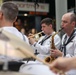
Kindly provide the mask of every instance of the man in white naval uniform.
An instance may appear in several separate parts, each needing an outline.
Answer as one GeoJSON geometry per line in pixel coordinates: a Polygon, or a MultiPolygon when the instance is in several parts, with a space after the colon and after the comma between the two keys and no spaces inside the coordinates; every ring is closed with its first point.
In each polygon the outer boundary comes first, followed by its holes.
{"type": "MultiPolygon", "coordinates": [[[[51,37],[54,33],[55,35],[55,32],[53,28],[54,28],[54,25],[52,23],[52,19],[50,18],[44,18],[41,22],[41,24],[42,30],[45,35],[41,37],[38,41],[37,43],[33,38],[29,38],[29,41],[34,49],[35,50],[37,50],[39,54],[37,55],[40,59],[44,60],[46,57],[50,56],[51,42],[51,37]]],[[[54,38],[54,43],[57,49],[58,48],[59,49],[60,48],[61,40],[59,36],[58,35],[57,33],[54,38]]]]}
{"type": "MultiPolygon", "coordinates": [[[[52,19],[50,18],[46,18],[42,20],[41,23],[42,30],[45,35],[41,37],[38,41],[39,42],[34,41],[36,40],[30,36],[29,41],[32,46],[35,52],[37,49],[37,53],[38,51],[37,57],[41,59],[41,60],[45,60],[45,58],[50,56],[51,42],[51,37],[54,33],[55,35],[55,32],[53,28],[54,26],[52,23],[52,19]]],[[[23,64],[20,68],[19,72],[24,73],[28,73],[36,75],[54,75],[50,72],[52,71],[49,71],[49,67],[45,65],[41,62],[37,60],[35,61],[30,61],[27,63],[23,64]],[[44,72],[42,71],[47,70],[44,72]]],[[[61,40],[59,36],[57,35],[59,34],[56,34],[53,40],[54,40],[54,43],[57,49],[58,48],[59,49],[60,48],[61,40]]]]}
{"type": "MultiPolygon", "coordinates": [[[[9,2],[5,2],[1,5],[0,12],[0,28],[3,30],[10,32],[12,34],[10,36],[13,34],[20,38],[22,38],[20,39],[24,41],[28,44],[29,44],[28,37],[27,39],[26,35],[24,35],[18,31],[14,26],[13,28],[13,24],[17,18],[18,13],[18,9],[17,5],[13,4],[15,3],[9,2]]],[[[2,57],[4,60],[4,57],[2,56],[3,57],[0,56],[1,59],[2,57]]],[[[11,60],[10,56],[8,59],[11,60]]],[[[0,34],[1,34],[1,33],[0,32],[0,34]]]]}
{"type": "MultiPolygon", "coordinates": [[[[71,57],[75,57],[76,55],[76,31],[75,27],[76,23],[76,17],[74,13],[70,12],[69,13],[65,13],[62,17],[62,20],[61,24],[63,29],[65,33],[62,38],[62,47],[61,48],[62,52],[59,52],[61,51],[57,49],[55,50],[51,50],[51,52],[50,52],[52,56],[55,56],[53,57],[58,56],[63,56],[71,58],[71,57]]],[[[76,70],[72,70],[70,71],[69,72],[68,70],[67,75],[76,75],[76,70]]]]}

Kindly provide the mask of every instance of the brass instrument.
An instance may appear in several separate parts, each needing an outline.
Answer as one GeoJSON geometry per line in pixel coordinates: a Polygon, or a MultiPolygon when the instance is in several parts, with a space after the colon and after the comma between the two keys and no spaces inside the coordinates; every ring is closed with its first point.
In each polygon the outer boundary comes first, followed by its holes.
{"type": "MultiPolygon", "coordinates": [[[[51,49],[56,49],[54,42],[54,36],[60,32],[63,28],[60,29],[60,30],[53,35],[52,34],[51,43],[51,49]]],[[[50,56],[45,58],[45,62],[50,63],[57,58],[50,56]]]]}
{"type": "Polygon", "coordinates": [[[33,35],[31,35],[27,38],[34,38],[37,42],[39,39],[42,35],[43,31],[40,32],[33,35]]]}
{"type": "MultiPolygon", "coordinates": [[[[60,32],[63,28],[60,29],[60,30],[53,35],[52,34],[51,45],[51,49],[56,49],[54,42],[54,36],[60,32]]],[[[45,62],[49,63],[49,64],[57,58],[50,56],[45,58],[45,62]]],[[[63,71],[59,70],[58,69],[59,75],[66,75],[63,71]]]]}

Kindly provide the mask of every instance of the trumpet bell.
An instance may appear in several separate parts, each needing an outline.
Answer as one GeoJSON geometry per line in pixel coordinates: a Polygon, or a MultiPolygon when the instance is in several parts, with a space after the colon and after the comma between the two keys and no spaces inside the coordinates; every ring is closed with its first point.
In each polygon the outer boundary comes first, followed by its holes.
{"type": "Polygon", "coordinates": [[[36,34],[32,35],[34,34],[29,34],[29,37],[27,38],[34,38],[37,42],[42,36],[43,31],[41,32],[40,32],[36,34]]]}
{"type": "Polygon", "coordinates": [[[45,62],[50,63],[55,60],[55,58],[51,56],[45,58],[45,62]]]}
{"type": "Polygon", "coordinates": [[[42,34],[36,34],[35,37],[34,37],[37,42],[42,36],[42,34]]]}

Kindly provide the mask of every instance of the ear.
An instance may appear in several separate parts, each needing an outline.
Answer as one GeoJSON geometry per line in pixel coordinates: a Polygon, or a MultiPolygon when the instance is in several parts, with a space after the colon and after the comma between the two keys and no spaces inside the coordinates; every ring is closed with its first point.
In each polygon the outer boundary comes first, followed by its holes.
{"type": "Polygon", "coordinates": [[[1,11],[0,14],[0,20],[3,16],[3,13],[1,11]]]}
{"type": "Polygon", "coordinates": [[[73,20],[72,25],[75,26],[76,24],[75,20],[74,22],[73,20]]]}
{"type": "Polygon", "coordinates": [[[15,22],[17,18],[17,16],[14,21],[15,22]]]}
{"type": "Polygon", "coordinates": [[[52,28],[52,24],[48,25],[52,28]]]}

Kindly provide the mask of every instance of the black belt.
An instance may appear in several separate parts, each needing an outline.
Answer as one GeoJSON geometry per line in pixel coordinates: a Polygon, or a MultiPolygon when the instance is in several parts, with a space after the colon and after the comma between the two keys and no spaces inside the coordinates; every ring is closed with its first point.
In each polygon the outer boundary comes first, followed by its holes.
{"type": "MultiPolygon", "coordinates": [[[[11,61],[12,62],[8,62],[8,70],[11,71],[19,71],[20,66],[25,63],[21,62],[11,61]]],[[[3,64],[0,64],[0,70],[3,70],[3,64]]]]}

